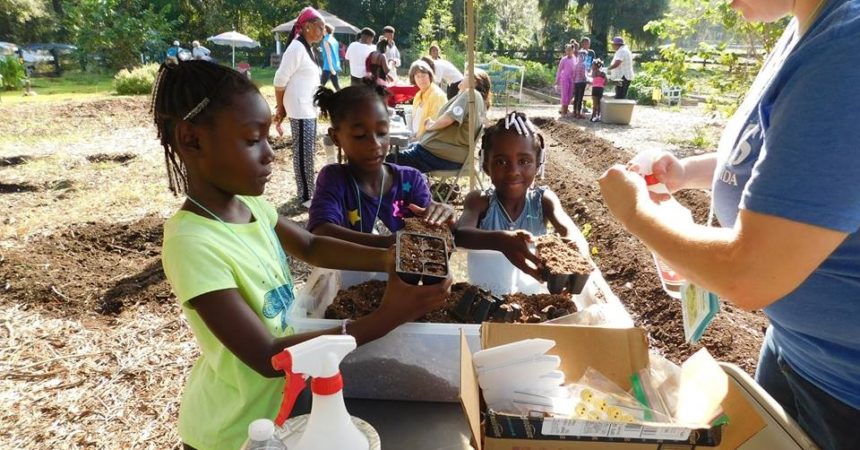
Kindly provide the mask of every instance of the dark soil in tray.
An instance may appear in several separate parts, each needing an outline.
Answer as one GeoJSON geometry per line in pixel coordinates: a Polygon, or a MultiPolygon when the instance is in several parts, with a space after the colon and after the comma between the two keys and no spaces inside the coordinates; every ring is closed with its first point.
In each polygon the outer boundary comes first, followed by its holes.
{"type": "Polygon", "coordinates": [[[445,277],[448,271],[447,264],[447,254],[444,241],[440,238],[404,233],[398,236],[398,272],[421,273],[445,277]]]}
{"type": "Polygon", "coordinates": [[[587,274],[593,271],[593,267],[586,257],[580,254],[576,248],[576,244],[571,242],[566,242],[556,235],[548,235],[538,238],[536,247],[537,249],[537,255],[541,260],[548,273],[553,275],[576,274],[587,274]]]}
{"type": "MultiPolygon", "coordinates": [[[[596,249],[594,260],[615,293],[619,297],[638,325],[648,330],[651,347],[659,350],[675,363],[681,362],[703,346],[718,360],[737,364],[750,374],[754,373],[759,351],[768,322],[763,313],[742,311],[724,300],[721,310],[698,345],[685,344],[680,303],[666,294],[662,289],[651,254],[641,242],[622,228],[609,212],[602,200],[597,182],[600,175],[613,164],[627,162],[634,155],[572,124],[549,119],[538,118],[533,121],[541,128],[547,140],[548,158],[545,183],[560,197],[563,206],[579,227],[590,224],[592,229],[587,241],[596,249]]],[[[702,224],[708,219],[709,195],[704,191],[685,191],[675,197],[691,210],[696,221],[702,224]]]]}
{"type": "MultiPolygon", "coordinates": [[[[325,319],[341,319],[362,317],[376,310],[380,304],[385,291],[386,283],[378,280],[371,280],[338,292],[333,302],[327,309],[325,313],[325,319]]],[[[529,323],[541,322],[575,312],[576,308],[570,296],[564,295],[540,294],[533,295],[513,294],[500,297],[504,304],[518,304],[521,308],[520,316],[515,318],[514,322],[529,323]]],[[[467,283],[461,282],[454,284],[444,306],[420,318],[415,322],[446,323],[469,323],[458,318],[453,312],[466,290],[474,287],[467,283]]]]}
{"type": "Polygon", "coordinates": [[[417,217],[412,217],[404,219],[405,226],[403,231],[440,237],[445,240],[448,252],[452,252],[455,248],[453,235],[450,228],[447,224],[433,225],[426,222],[422,219],[417,217]]]}

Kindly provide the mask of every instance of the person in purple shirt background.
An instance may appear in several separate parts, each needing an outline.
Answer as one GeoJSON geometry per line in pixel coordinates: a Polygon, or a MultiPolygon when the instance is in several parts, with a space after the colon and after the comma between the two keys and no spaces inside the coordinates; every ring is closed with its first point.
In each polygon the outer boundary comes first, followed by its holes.
{"type": "Polygon", "coordinates": [[[384,89],[372,84],[362,84],[348,87],[336,93],[324,87],[319,88],[314,99],[322,114],[329,117],[332,124],[329,134],[335,144],[344,151],[346,164],[329,164],[321,170],[316,183],[316,191],[310,208],[307,229],[315,234],[335,237],[368,246],[388,247],[394,244],[394,233],[404,227],[404,218],[419,216],[431,224],[454,223],[453,208],[432,201],[428,185],[423,175],[416,169],[383,162],[389,146],[389,121],[384,89]]]}

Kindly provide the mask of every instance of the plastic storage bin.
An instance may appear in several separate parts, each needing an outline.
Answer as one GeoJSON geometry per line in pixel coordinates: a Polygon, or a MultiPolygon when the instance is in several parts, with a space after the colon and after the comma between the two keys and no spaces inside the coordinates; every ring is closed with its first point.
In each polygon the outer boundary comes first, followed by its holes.
{"type": "Polygon", "coordinates": [[[546,286],[513,266],[503,253],[491,250],[468,250],[458,249],[458,252],[464,252],[466,256],[467,278],[473,284],[488,290],[497,295],[501,295],[519,292],[527,294],[544,293],[548,292],[546,286]]]}
{"type": "Polygon", "coordinates": [[[626,125],[630,123],[635,105],[636,104],[635,100],[603,98],[601,105],[601,115],[603,123],[616,124],[621,124],[626,125]]]}
{"type": "MultiPolygon", "coordinates": [[[[406,323],[382,338],[359,347],[345,358],[340,366],[344,379],[344,395],[348,398],[450,402],[458,402],[460,381],[459,336],[462,329],[472,352],[480,350],[480,324],[467,324],[406,323]]],[[[325,269],[315,269],[306,283],[298,293],[289,317],[290,322],[297,333],[322,330],[340,327],[342,321],[321,318],[339,290],[373,279],[387,280],[387,273],[338,271],[325,269]]],[[[547,292],[545,286],[513,267],[502,253],[491,251],[457,249],[452,255],[449,266],[455,281],[468,281],[473,284],[490,288],[495,293],[523,292],[528,293],[547,292]]],[[[553,321],[560,324],[573,323],[622,327],[632,326],[633,322],[598,270],[594,270],[582,293],[573,298],[581,314],[562,317],[553,321]]]]}
{"type": "MultiPolygon", "coordinates": [[[[460,373],[459,344],[460,333],[462,329],[473,352],[480,348],[478,324],[450,324],[408,323],[400,326],[382,338],[359,347],[345,358],[340,366],[344,381],[344,396],[349,398],[449,402],[458,402],[460,373]]],[[[388,274],[353,272],[346,272],[343,278],[338,270],[315,269],[308,282],[298,294],[289,319],[297,333],[335,328],[340,326],[342,321],[308,317],[308,311],[314,317],[322,317],[325,309],[333,301],[338,289],[366,281],[371,278],[386,279],[388,274]]]]}

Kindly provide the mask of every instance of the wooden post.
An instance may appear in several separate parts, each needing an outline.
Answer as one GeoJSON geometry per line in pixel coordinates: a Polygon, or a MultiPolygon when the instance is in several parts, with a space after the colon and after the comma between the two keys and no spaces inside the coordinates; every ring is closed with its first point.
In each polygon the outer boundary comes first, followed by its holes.
{"type": "Polygon", "coordinates": [[[466,76],[469,81],[468,97],[469,119],[468,129],[469,135],[469,149],[465,164],[468,164],[470,177],[469,181],[470,191],[476,189],[477,179],[475,168],[474,154],[476,142],[476,135],[475,131],[478,129],[477,120],[481,119],[476,117],[477,113],[475,101],[475,44],[476,38],[475,21],[474,0],[466,0],[465,4],[466,8],[466,21],[467,43],[466,51],[467,57],[467,71],[466,76]]]}

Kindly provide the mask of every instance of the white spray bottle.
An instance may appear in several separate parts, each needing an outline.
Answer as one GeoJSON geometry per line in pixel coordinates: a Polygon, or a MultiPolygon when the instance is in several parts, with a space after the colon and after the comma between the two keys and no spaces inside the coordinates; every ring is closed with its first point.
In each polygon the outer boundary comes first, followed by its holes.
{"type": "Polygon", "coordinates": [[[275,421],[280,427],[289,415],[296,397],[305,386],[302,374],[312,377],[311,388],[313,395],[311,413],[305,430],[296,446],[290,450],[369,450],[369,442],[354,424],[345,406],[342,392],[343,382],[339,369],[339,364],[346,355],[356,348],[355,338],[348,335],[324,335],[290,347],[272,358],[273,367],[277,370],[284,370],[288,378],[280,413],[275,421]]]}
{"type": "MultiPolygon", "coordinates": [[[[649,191],[660,194],[670,195],[670,199],[660,203],[661,214],[674,222],[693,222],[692,213],[674,199],[665,184],[659,182],[653,174],[653,163],[660,153],[655,151],[644,151],[639,153],[630,161],[638,167],[638,173],[644,177],[649,191]]],[[[681,287],[687,281],[661,258],[656,253],[652,253],[664,291],[670,296],[677,299],[681,299],[681,287]]]]}

